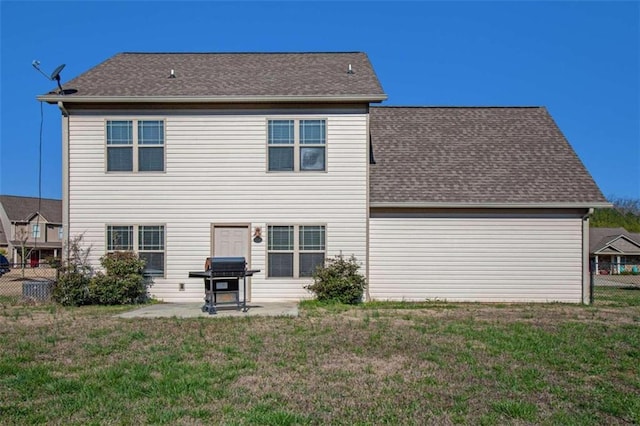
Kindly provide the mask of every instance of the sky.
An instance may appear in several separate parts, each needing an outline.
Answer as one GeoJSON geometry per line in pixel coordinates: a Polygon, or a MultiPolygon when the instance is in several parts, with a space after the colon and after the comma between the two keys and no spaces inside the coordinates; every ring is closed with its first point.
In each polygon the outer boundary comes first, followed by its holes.
{"type": "Polygon", "coordinates": [[[640,197],[640,1],[565,1],[543,2],[511,1],[449,1],[261,2],[151,1],[0,1],[0,194],[61,198],[61,117],[57,106],[39,103],[35,97],[57,87],[31,66],[38,59],[41,69],[48,75],[60,64],[67,64],[61,74],[64,83],[119,52],[265,52],[366,51],[389,98],[382,105],[461,106],[546,106],[607,199],[640,197]]]}

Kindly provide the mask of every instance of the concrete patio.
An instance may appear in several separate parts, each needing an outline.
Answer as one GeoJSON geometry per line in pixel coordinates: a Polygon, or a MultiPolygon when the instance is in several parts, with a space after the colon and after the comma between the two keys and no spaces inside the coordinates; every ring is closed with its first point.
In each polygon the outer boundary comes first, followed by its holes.
{"type": "Polygon", "coordinates": [[[149,305],[116,315],[116,317],[123,318],[159,318],[172,317],[185,318],[206,317],[210,318],[233,317],[256,316],[287,316],[294,317],[298,316],[298,302],[266,302],[264,303],[247,303],[247,312],[243,312],[233,307],[219,307],[216,314],[210,314],[206,312],[202,312],[203,303],[161,303],[149,305]]]}

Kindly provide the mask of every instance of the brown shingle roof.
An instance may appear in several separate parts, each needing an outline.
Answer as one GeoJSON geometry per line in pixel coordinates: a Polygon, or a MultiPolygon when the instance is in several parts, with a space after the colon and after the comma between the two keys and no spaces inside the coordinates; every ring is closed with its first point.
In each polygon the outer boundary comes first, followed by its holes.
{"type": "MultiPolygon", "coordinates": [[[[0,203],[4,209],[8,217],[11,222],[19,222],[28,221],[34,214],[38,212],[38,198],[6,195],[0,195],[0,203]]],[[[53,199],[48,199],[42,198],[40,205],[40,213],[49,223],[58,224],[62,224],[62,204],[61,200],[53,199]]]]}
{"type": "Polygon", "coordinates": [[[635,243],[640,245],[640,234],[628,233],[625,228],[620,227],[616,228],[595,228],[591,227],[589,234],[589,252],[594,253],[603,249],[611,242],[620,236],[624,236],[635,243]]]}
{"type": "Polygon", "coordinates": [[[64,97],[68,101],[81,97],[239,97],[272,97],[364,96],[378,101],[386,98],[366,54],[359,52],[339,53],[119,53],[63,85],[64,89],[77,91],[64,97]],[[175,78],[168,78],[172,68],[175,72],[175,78]],[[347,71],[350,63],[354,72],[350,75],[347,71]]]}
{"type": "Polygon", "coordinates": [[[371,166],[370,203],[385,205],[409,203],[420,204],[601,204],[607,201],[544,107],[372,107],[370,125],[375,164],[371,166]]]}

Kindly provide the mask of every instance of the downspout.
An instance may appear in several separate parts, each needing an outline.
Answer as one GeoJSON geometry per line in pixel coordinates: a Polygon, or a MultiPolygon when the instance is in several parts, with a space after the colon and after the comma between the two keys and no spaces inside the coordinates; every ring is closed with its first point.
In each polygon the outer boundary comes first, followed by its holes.
{"type": "Polygon", "coordinates": [[[594,296],[594,285],[591,272],[589,253],[589,217],[593,214],[594,210],[593,208],[589,208],[586,214],[582,215],[582,238],[583,260],[583,276],[582,280],[583,284],[582,289],[582,300],[583,304],[592,304],[594,296]]]}
{"type": "Polygon", "coordinates": [[[366,161],[367,165],[366,172],[365,190],[366,196],[365,209],[366,207],[365,248],[365,273],[366,281],[364,295],[364,302],[371,302],[370,285],[370,224],[371,211],[370,206],[370,191],[369,187],[370,183],[370,171],[373,153],[372,150],[370,128],[370,106],[367,107],[366,122],[367,156],[366,161]]]}
{"type": "Polygon", "coordinates": [[[69,148],[69,112],[61,100],[57,104],[62,114],[62,200],[62,221],[63,231],[62,246],[63,244],[62,255],[63,259],[69,259],[69,234],[69,227],[70,223],[69,218],[69,148]]]}
{"type": "Polygon", "coordinates": [[[69,116],[69,112],[68,111],[64,105],[62,101],[58,101],[58,103],[57,104],[62,113],[63,117],[67,117],[69,116]]]}

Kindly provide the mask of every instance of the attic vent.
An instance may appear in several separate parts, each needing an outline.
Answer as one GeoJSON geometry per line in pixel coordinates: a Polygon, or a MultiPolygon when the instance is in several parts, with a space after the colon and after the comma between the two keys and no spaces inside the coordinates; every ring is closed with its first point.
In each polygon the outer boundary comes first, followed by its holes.
{"type": "Polygon", "coordinates": [[[176,76],[174,70],[175,69],[171,69],[170,72],[170,74],[168,78],[176,78],[176,76]]]}
{"type": "Polygon", "coordinates": [[[354,72],[352,68],[352,66],[350,63],[348,66],[347,74],[354,74],[354,72]]]}

